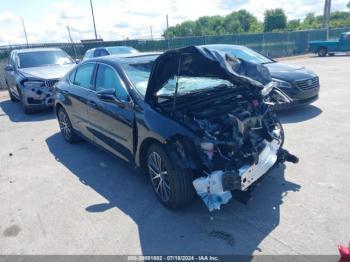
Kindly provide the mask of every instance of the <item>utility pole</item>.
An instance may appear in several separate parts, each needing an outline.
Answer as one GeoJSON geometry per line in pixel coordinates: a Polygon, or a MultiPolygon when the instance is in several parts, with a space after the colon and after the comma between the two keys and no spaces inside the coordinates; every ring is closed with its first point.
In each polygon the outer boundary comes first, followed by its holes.
{"type": "Polygon", "coordinates": [[[22,22],[24,33],[26,41],[27,47],[29,47],[28,38],[25,25],[23,18],[24,17],[20,17],[20,18],[22,22]]]}
{"type": "Polygon", "coordinates": [[[153,41],[153,30],[152,26],[150,26],[151,38],[153,41]]]}
{"type": "Polygon", "coordinates": [[[96,41],[98,37],[97,38],[97,33],[95,21],[94,12],[92,1],[93,0],[90,0],[91,11],[92,13],[93,24],[94,28],[95,37],[96,41]]]}
{"type": "Polygon", "coordinates": [[[167,36],[165,37],[168,37],[169,21],[168,17],[168,13],[166,16],[166,24],[167,32],[167,36]]]}
{"type": "Polygon", "coordinates": [[[331,0],[325,0],[324,10],[323,19],[323,25],[322,25],[325,30],[326,28],[327,34],[327,41],[329,37],[329,24],[331,8],[331,0]]]}
{"type": "Polygon", "coordinates": [[[70,41],[73,47],[74,52],[75,56],[75,59],[77,59],[77,54],[76,50],[75,45],[72,38],[69,25],[67,25],[67,29],[70,41]]]}
{"type": "Polygon", "coordinates": [[[168,50],[170,49],[170,44],[169,40],[170,42],[169,37],[169,22],[168,13],[166,16],[166,24],[167,28],[166,30],[166,34],[165,36],[167,40],[168,50]]]}

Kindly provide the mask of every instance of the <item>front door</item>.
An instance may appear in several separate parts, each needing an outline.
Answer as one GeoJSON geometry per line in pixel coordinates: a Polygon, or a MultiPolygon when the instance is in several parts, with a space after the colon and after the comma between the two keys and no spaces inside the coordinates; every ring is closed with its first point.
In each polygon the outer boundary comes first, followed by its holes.
{"type": "Polygon", "coordinates": [[[95,84],[95,92],[90,95],[88,104],[89,128],[92,133],[93,133],[95,142],[117,156],[129,162],[133,161],[133,131],[134,113],[131,101],[127,91],[117,71],[111,66],[103,64],[99,64],[97,70],[95,84]],[[98,92],[107,89],[114,89],[115,93],[116,101],[103,101],[97,96],[98,92]]]}

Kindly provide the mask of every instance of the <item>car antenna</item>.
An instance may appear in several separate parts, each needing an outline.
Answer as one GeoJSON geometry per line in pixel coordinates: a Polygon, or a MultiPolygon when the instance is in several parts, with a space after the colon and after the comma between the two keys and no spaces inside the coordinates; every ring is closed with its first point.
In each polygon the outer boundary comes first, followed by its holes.
{"type": "Polygon", "coordinates": [[[174,99],[172,113],[172,117],[176,109],[176,103],[178,91],[178,87],[179,83],[178,84],[180,72],[181,62],[181,53],[179,57],[178,67],[176,79],[176,85],[174,95],[174,99]]]}

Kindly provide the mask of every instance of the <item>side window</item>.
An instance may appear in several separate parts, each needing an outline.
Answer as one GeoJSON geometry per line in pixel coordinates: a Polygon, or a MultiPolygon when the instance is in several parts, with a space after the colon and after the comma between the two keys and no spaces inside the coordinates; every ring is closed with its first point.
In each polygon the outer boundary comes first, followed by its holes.
{"type": "Polygon", "coordinates": [[[96,49],[95,52],[94,57],[97,57],[106,56],[110,54],[104,49],[96,49]]]}
{"type": "Polygon", "coordinates": [[[129,97],[127,92],[124,88],[122,82],[120,78],[113,69],[107,66],[103,65],[99,65],[96,78],[96,90],[97,92],[102,90],[109,89],[115,89],[117,98],[123,101],[128,101],[129,97]]]}
{"type": "Polygon", "coordinates": [[[91,81],[94,68],[95,64],[85,64],[77,68],[73,84],[87,89],[91,89],[92,87],[92,81],[91,81]]]}
{"type": "Polygon", "coordinates": [[[71,83],[74,83],[75,73],[76,75],[76,70],[74,70],[69,74],[68,78],[71,83]]]}

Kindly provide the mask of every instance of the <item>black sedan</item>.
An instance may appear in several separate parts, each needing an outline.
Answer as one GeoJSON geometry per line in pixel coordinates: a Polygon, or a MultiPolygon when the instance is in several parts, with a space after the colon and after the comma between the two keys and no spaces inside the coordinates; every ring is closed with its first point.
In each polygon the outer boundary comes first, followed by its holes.
{"type": "Polygon", "coordinates": [[[298,162],[295,157],[282,148],[284,137],[282,127],[275,114],[265,102],[263,94],[267,94],[271,87],[263,85],[247,77],[238,75],[227,66],[239,61],[227,61],[208,49],[195,47],[190,47],[166,52],[162,55],[138,54],[123,57],[109,56],[88,60],[80,64],[60,81],[55,92],[55,109],[62,135],[66,141],[71,143],[79,141],[82,137],[103,148],[119,158],[148,173],[155,192],[161,203],[167,207],[176,208],[188,203],[196,191],[204,200],[210,210],[217,209],[231,197],[230,191],[245,192],[273,166],[284,161],[298,162]]]}
{"type": "Polygon", "coordinates": [[[314,72],[303,67],[284,64],[277,62],[254,51],[253,50],[243,46],[233,45],[207,45],[203,47],[213,50],[217,50],[250,62],[264,65],[268,68],[275,83],[278,92],[274,92],[271,96],[277,104],[275,109],[284,109],[297,106],[310,104],[318,99],[320,87],[319,78],[314,72]]]}

